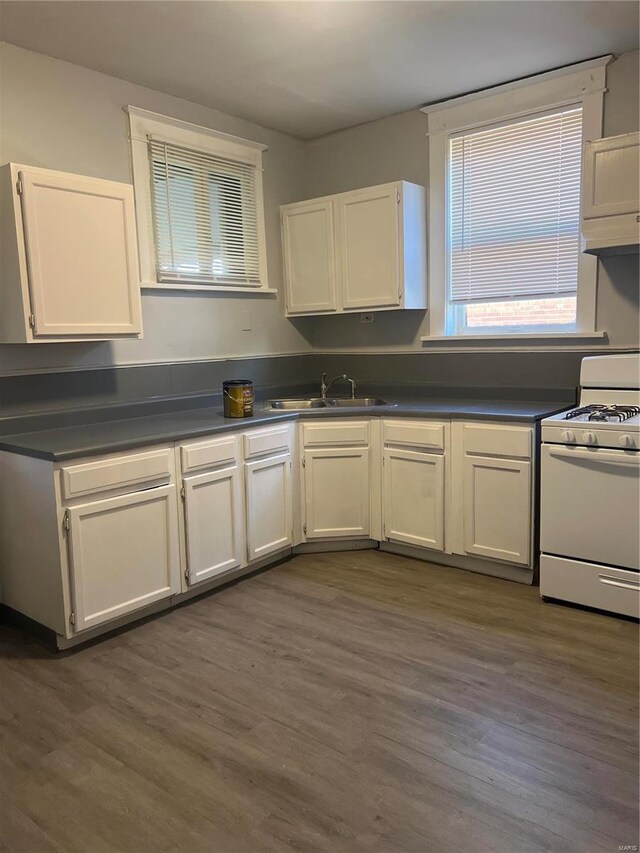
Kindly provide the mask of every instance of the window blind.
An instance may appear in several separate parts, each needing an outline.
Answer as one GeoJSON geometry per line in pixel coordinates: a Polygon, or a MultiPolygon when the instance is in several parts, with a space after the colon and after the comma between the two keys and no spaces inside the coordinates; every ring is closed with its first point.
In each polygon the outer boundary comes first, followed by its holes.
{"type": "Polygon", "coordinates": [[[449,301],[453,303],[472,303],[550,297],[575,293],[577,286],[582,136],[582,106],[486,129],[467,132],[450,138],[448,207],[449,211],[449,301]]]}
{"type": "Polygon", "coordinates": [[[254,286],[260,284],[259,247],[257,217],[256,166],[237,162],[151,138],[148,144],[150,162],[151,196],[158,281],[181,281],[208,284],[222,283],[254,286]]]}

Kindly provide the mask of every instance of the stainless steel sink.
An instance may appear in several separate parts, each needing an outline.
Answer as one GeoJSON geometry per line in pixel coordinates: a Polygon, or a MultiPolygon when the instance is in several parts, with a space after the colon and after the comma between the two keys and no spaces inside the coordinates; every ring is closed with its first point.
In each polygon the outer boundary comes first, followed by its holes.
{"type": "Polygon", "coordinates": [[[268,400],[268,407],[279,410],[301,410],[326,407],[327,401],[320,398],[306,398],[302,399],[286,399],[268,400]]]}
{"type": "Polygon", "coordinates": [[[369,407],[387,405],[386,401],[380,398],[365,397],[361,398],[331,398],[326,401],[329,407],[369,407]]]}
{"type": "Polygon", "coordinates": [[[287,399],[276,399],[268,401],[268,405],[271,409],[296,411],[301,410],[325,408],[362,407],[372,407],[376,406],[387,405],[383,399],[367,397],[361,398],[313,398],[287,399]]]}

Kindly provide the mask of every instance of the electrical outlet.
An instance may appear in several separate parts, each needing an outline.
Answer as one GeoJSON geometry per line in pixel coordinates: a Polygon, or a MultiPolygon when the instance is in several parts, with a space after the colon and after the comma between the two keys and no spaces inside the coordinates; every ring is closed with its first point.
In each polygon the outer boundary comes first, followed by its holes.
{"type": "Polygon", "coordinates": [[[251,322],[250,311],[245,309],[241,311],[241,331],[250,331],[252,327],[251,326],[251,322]]]}
{"type": "Polygon", "coordinates": [[[361,324],[369,324],[374,323],[375,318],[375,314],[371,312],[366,313],[361,313],[361,324]]]}

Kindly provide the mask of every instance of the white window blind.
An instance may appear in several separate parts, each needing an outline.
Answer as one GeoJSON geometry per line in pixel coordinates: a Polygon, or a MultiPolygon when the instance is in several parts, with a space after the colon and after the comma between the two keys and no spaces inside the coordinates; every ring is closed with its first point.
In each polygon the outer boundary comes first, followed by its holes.
{"type": "Polygon", "coordinates": [[[260,285],[260,278],[256,178],[256,167],[252,164],[234,161],[160,140],[149,138],[149,152],[152,208],[158,282],[181,281],[208,284],[260,285]]]}
{"type": "Polygon", "coordinates": [[[490,128],[461,133],[450,138],[449,161],[449,262],[448,269],[449,301],[454,304],[544,298],[576,293],[578,268],[581,159],[582,143],[582,107],[571,108],[490,128]]]}

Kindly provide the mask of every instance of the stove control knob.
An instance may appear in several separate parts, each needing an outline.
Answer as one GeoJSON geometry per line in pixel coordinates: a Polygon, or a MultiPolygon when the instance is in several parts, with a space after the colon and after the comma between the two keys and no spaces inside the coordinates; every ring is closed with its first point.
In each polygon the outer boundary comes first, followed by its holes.
{"type": "Polygon", "coordinates": [[[589,431],[588,432],[584,432],[582,437],[584,442],[588,445],[592,445],[596,444],[597,440],[596,436],[593,432],[589,431]]]}
{"type": "Polygon", "coordinates": [[[576,438],[574,432],[570,430],[563,430],[561,435],[563,442],[570,443],[575,442],[576,438]]]}
{"type": "Polygon", "coordinates": [[[619,439],[619,443],[622,447],[627,448],[635,448],[635,442],[632,436],[628,434],[622,434],[619,439]]]}

